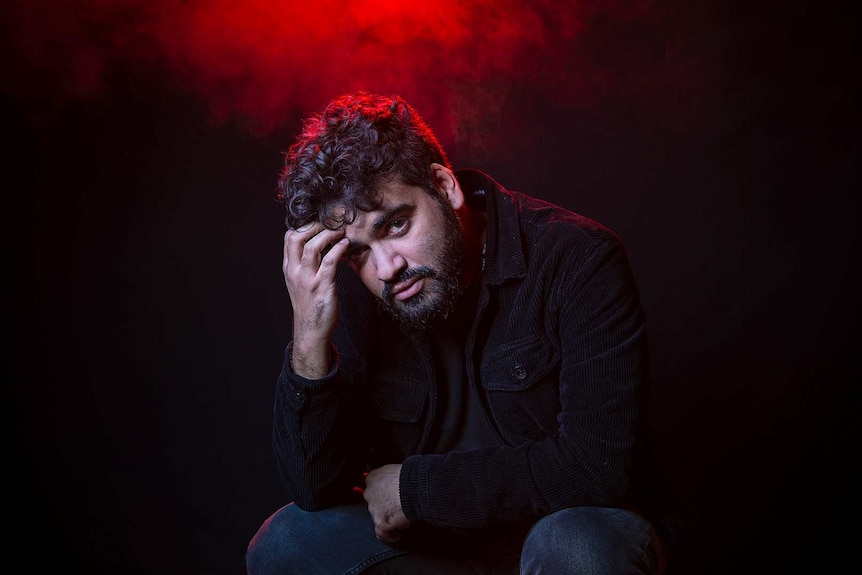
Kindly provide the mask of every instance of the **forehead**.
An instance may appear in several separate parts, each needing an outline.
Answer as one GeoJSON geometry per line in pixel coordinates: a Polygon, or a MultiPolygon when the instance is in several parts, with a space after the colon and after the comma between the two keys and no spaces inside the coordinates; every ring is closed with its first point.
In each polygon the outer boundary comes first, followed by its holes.
{"type": "Polygon", "coordinates": [[[429,196],[429,194],[421,187],[407,184],[397,179],[380,184],[377,189],[378,195],[381,202],[381,210],[385,210],[387,205],[389,206],[411,200],[417,202],[429,196]]]}
{"type": "Polygon", "coordinates": [[[357,210],[355,220],[345,226],[348,236],[361,230],[368,232],[377,225],[384,223],[380,220],[399,214],[404,210],[415,209],[435,200],[421,187],[409,185],[399,181],[395,181],[384,184],[378,188],[379,207],[369,211],[357,210]]]}

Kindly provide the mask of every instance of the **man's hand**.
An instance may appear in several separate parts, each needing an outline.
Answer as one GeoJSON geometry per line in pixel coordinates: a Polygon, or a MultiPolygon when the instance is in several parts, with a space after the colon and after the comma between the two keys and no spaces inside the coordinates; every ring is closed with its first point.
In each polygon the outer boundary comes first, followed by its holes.
{"type": "Polygon", "coordinates": [[[308,379],[317,379],[327,374],[330,369],[328,353],[328,346],[338,318],[338,304],[335,278],[338,261],[347,249],[350,243],[344,237],[344,229],[330,230],[318,222],[285,232],[282,268],[294,315],[294,329],[291,367],[295,373],[308,379]]]}
{"type": "Polygon", "coordinates": [[[375,533],[380,540],[390,543],[400,540],[402,530],[409,527],[410,523],[403,512],[400,500],[399,484],[401,464],[389,464],[373,470],[368,473],[365,480],[364,498],[368,504],[369,511],[375,526],[375,533]]]}

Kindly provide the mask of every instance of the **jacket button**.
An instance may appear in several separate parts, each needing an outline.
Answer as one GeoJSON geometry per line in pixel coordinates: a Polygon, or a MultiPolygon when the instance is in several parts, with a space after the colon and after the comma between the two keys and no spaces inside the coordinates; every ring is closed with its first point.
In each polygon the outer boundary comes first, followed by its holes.
{"type": "Polygon", "coordinates": [[[525,379],[527,375],[527,370],[521,365],[516,365],[512,370],[512,375],[519,380],[525,379]]]}

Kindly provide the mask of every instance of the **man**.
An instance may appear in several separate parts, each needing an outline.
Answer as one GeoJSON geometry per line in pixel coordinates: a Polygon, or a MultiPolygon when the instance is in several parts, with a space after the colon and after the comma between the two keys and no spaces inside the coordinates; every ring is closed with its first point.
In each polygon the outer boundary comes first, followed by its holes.
{"type": "Polygon", "coordinates": [[[342,95],[309,120],[287,155],[277,192],[287,211],[282,267],[292,309],[292,336],[275,392],[273,449],[289,503],[266,520],[248,547],[248,574],[467,573],[576,574],[661,573],[660,539],[643,494],[640,470],[648,367],[644,316],[624,248],[614,233],[594,221],[503,187],[479,170],[453,170],[432,131],[404,99],[361,93],[342,95]]]}

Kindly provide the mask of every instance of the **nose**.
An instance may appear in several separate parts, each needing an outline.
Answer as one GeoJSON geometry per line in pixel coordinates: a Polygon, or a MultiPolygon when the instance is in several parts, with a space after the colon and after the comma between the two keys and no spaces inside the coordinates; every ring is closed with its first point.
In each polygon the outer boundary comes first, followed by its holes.
{"type": "Polygon", "coordinates": [[[378,279],[383,282],[391,282],[398,278],[401,273],[407,268],[407,262],[396,250],[386,247],[380,247],[373,250],[378,279]]]}

